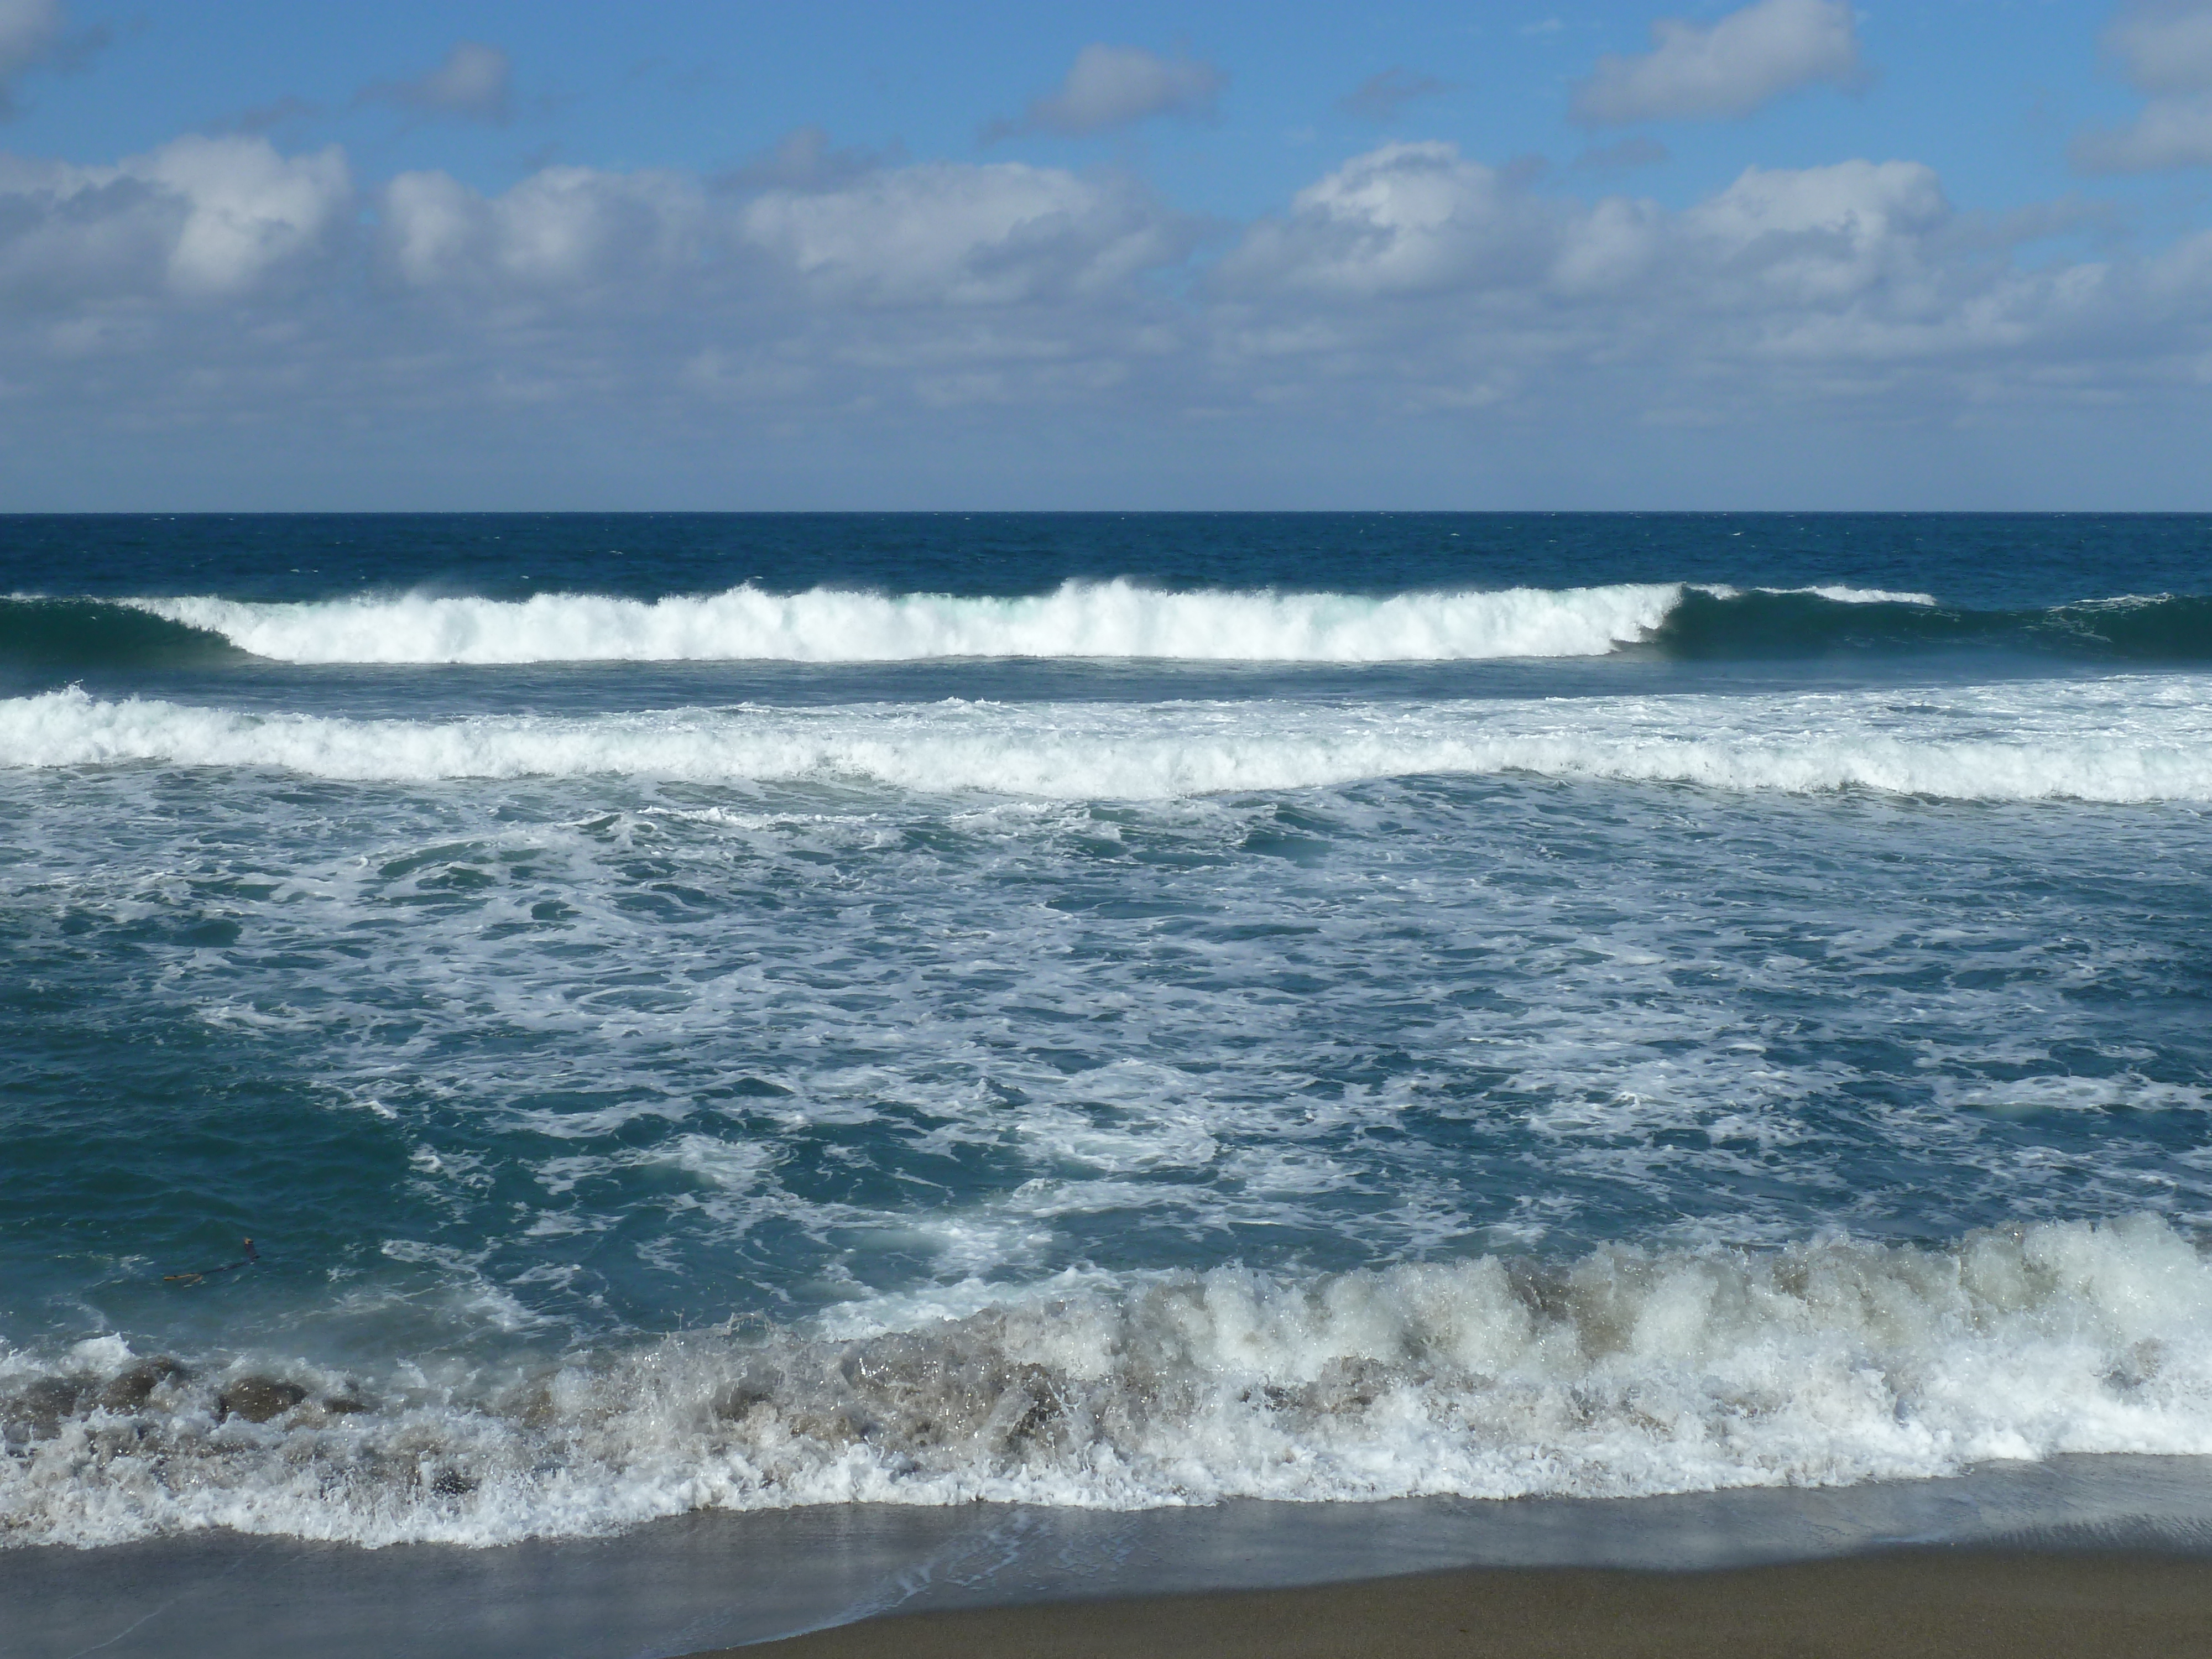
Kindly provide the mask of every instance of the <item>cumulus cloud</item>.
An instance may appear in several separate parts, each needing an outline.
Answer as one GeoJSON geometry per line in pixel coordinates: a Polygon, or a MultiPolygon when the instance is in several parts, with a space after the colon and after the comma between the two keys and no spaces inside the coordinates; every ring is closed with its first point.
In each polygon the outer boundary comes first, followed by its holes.
{"type": "Polygon", "coordinates": [[[1227,76],[1213,64],[1182,55],[1165,58],[1139,48],[1094,43],[1082,48],[1058,89],[1032,101],[1020,119],[993,123],[985,131],[985,142],[1026,133],[1087,136],[1166,114],[1200,118],[1212,114],[1227,76]]]}
{"type": "Polygon", "coordinates": [[[58,301],[67,295],[167,295],[193,301],[240,296],[263,288],[281,273],[328,251],[345,223],[354,192],[346,161],[335,147],[307,155],[283,156],[260,137],[190,136],[108,168],[15,162],[0,171],[0,289],[20,297],[58,301]]]}
{"type": "Polygon", "coordinates": [[[708,233],[702,188],[687,176],[655,171],[625,173],[560,165],[542,169],[491,199],[441,172],[410,172],[391,180],[380,198],[379,237],[388,267],[415,289],[499,292],[522,299],[603,290],[610,283],[653,281],[700,257],[708,233]]]}
{"type": "Polygon", "coordinates": [[[1352,298],[1485,283],[1510,277],[1544,258],[1552,225],[1546,206],[1513,186],[1503,173],[1463,157],[1452,144],[1432,142],[1389,143],[1353,159],[1296,195],[1287,217],[1255,225],[1219,268],[1217,279],[1231,289],[1276,284],[1352,298]]]}
{"type": "MultiPolygon", "coordinates": [[[[1755,365],[1784,361],[1837,365],[1966,364],[2064,335],[2113,288],[2112,269],[2098,264],[2022,276],[1960,219],[1933,171],[1919,163],[1856,160],[1807,169],[1747,169],[1724,190],[1679,212],[1622,195],[1581,204],[1519,190],[1508,174],[1466,159],[1446,143],[1386,145],[1348,162],[1298,195],[1286,216],[1254,226],[1215,274],[1224,296],[1280,318],[1300,294],[1337,302],[1331,329],[1306,337],[1341,362],[1353,338],[1390,354],[1398,374],[1421,379],[1446,370],[1455,355],[1520,366],[1696,361],[1708,377],[1723,363],[1755,377],[1755,365]]],[[[1277,360],[1297,332],[1278,326],[1270,337],[1277,360]]],[[[2212,287],[2196,291],[2199,315],[2212,318],[2212,287]]]]}
{"type": "Polygon", "coordinates": [[[2077,168],[2092,173],[2129,173],[2212,165],[2212,0],[2154,0],[2124,9],[2106,31],[2103,43],[2133,86],[2150,97],[2135,122],[2123,129],[2087,130],[2075,136],[2071,155],[2077,168]]]}
{"type": "Polygon", "coordinates": [[[380,83],[361,94],[364,100],[386,102],[426,113],[504,125],[511,117],[511,64],[507,54],[497,46],[464,40],[456,43],[436,67],[410,81],[380,83]]]}
{"type": "Polygon", "coordinates": [[[1452,89],[1451,83],[1427,75],[1418,74],[1401,67],[1394,67],[1369,77],[1350,94],[1339,100],[1336,107],[1346,114],[1381,124],[1393,119],[1404,105],[1417,99],[1440,94],[1452,89]]]}
{"type": "Polygon", "coordinates": [[[1674,18],[1652,24],[1653,50],[1634,57],[1607,54],[1575,89],[1571,108],[1574,119],[1586,125],[1621,125],[1651,120],[1711,118],[1746,115],[1785,93],[1822,82],[1849,86],[1863,75],[1850,0],[1757,0],[1706,27],[1674,18]]]}
{"type": "Polygon", "coordinates": [[[709,185],[680,173],[550,167],[489,198],[441,172],[410,172],[392,179],[379,198],[379,251],[386,270],[415,290],[530,298],[611,296],[641,284],[689,283],[696,291],[742,280],[754,301],[813,300],[857,308],[998,307],[1101,295],[1141,270],[1179,260],[1191,245],[1188,228],[1132,179],[1017,164],[930,163],[867,168],[834,183],[817,177],[744,188],[726,177],[709,185]]]}
{"type": "Polygon", "coordinates": [[[878,172],[836,191],[767,191],[745,207],[740,222],[745,240],[777,256],[815,290],[873,305],[1005,305],[1054,294],[1096,294],[1109,289],[1138,271],[1178,259],[1189,244],[1177,223],[1131,179],[1085,179],[1065,171],[1014,164],[926,163],[878,172]]]}
{"type": "Polygon", "coordinates": [[[329,434],[373,427],[401,448],[442,419],[443,444],[544,444],[562,429],[585,447],[720,445],[772,430],[833,448],[865,427],[891,456],[963,431],[961,466],[1060,437],[1109,467],[1127,446],[1271,428],[1358,436],[1401,417],[1499,422],[1494,431],[1578,430],[1591,419],[1762,423],[1780,410],[1869,410],[1895,421],[1970,402],[2009,410],[2212,380],[2212,234],[2149,259],[2018,261],[2008,229],[1960,210],[1930,168],[1908,161],[1850,160],[1809,168],[1748,168],[1699,202],[1673,207],[1626,191],[1578,198],[1441,143],[1383,143],[1326,168],[1273,213],[1212,240],[1132,175],[1012,163],[896,160],[830,167],[827,140],[786,141],[793,155],[746,176],[549,165],[500,191],[420,169],[357,195],[344,158],[239,136],[190,137],[106,167],[0,157],[0,390],[15,429],[35,434],[58,408],[207,428],[298,428],[320,409],[329,434]]]}

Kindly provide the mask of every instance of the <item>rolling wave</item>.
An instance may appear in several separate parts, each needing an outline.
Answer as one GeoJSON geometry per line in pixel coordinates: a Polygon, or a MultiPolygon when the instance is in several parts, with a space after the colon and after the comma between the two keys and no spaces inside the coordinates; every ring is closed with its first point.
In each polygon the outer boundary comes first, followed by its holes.
{"type": "Polygon", "coordinates": [[[1684,659],[1798,659],[1852,652],[2001,648],[2087,659],[2185,663],[2212,660],[2212,597],[2166,595],[2089,600],[2043,610],[1981,611],[1942,605],[1928,596],[1869,593],[1841,601],[1836,590],[1751,591],[1689,586],[1644,641],[1666,655],[1684,659]]]}
{"type": "Polygon", "coordinates": [[[1771,1253],[1609,1248],[1558,1267],[1491,1257],[1303,1278],[1224,1267],[1206,1273],[1073,1274],[1023,1291],[972,1285],[868,1303],[750,1338],[710,1332],[568,1362],[556,1372],[429,1376],[414,1357],[341,1372],[276,1354],[138,1355],[112,1336],[47,1356],[0,1351],[0,1541],[94,1545],[206,1526],[373,1544],[423,1539],[472,1546],[607,1530],[685,1510],[848,1503],[1018,1502],[1127,1509],[1251,1498],[1365,1501],[1409,1496],[1626,1495],[1943,1475],[1979,1462],[2083,1452],[2212,1454],[2212,1268],[2189,1239],[2148,1216],[2104,1225],[2044,1223],[1928,1249],[1825,1240],[1771,1253]]]}
{"type": "Polygon", "coordinates": [[[253,605],[204,598],[132,601],[150,614],[217,635],[253,654],[297,663],[517,664],[545,661],[768,660],[817,663],[1020,657],[1352,663],[1601,655],[1660,623],[1681,590],[1666,585],[1364,598],[1339,594],[1156,591],[1119,581],[1066,584],[1048,595],[1007,598],[895,595],[821,589],[781,597],[747,585],[716,595],[643,600],[553,593],[520,601],[418,596],[349,599],[315,605],[253,605]]]}
{"type": "Polygon", "coordinates": [[[2212,700],[2191,677],[1953,689],[1942,698],[1867,692],[1340,705],[1284,702],[1062,705],[969,703],[676,710],[579,716],[514,714],[419,721],[258,714],[148,699],[100,700],[76,689],[0,702],[0,767],[44,768],[153,763],[174,767],[276,768],[330,779],[391,781],[613,775],[712,784],[818,783],[1064,799],[1153,799],[1230,792],[1292,789],[1404,775],[1521,774],[1802,793],[1859,788],[1959,800],[2212,801],[2212,700]]]}
{"type": "Polygon", "coordinates": [[[46,669],[180,668],[217,666],[245,660],[249,654],[218,632],[178,621],[131,605],[87,599],[15,598],[0,599],[0,664],[46,669]]]}
{"type": "Polygon", "coordinates": [[[680,660],[854,663],[957,659],[1104,659],[1344,664],[1590,657],[1636,649],[1680,659],[1791,659],[1856,652],[1999,647],[2099,660],[2212,661],[2212,597],[2172,595],[2087,601],[2037,611],[1976,611],[1939,604],[1931,595],[1830,586],[1785,591],[1674,584],[1409,593],[1378,598],[1339,593],[1155,590],[1119,581],[1066,584],[1048,595],[988,599],[817,589],[781,596],[745,585],[717,594],[644,600],[581,593],[547,593],[523,600],[430,595],[362,596],[313,603],[255,603],[204,596],[103,600],[18,597],[0,601],[0,661],[52,668],[207,666],[249,656],[296,664],[482,665],[680,660]]]}

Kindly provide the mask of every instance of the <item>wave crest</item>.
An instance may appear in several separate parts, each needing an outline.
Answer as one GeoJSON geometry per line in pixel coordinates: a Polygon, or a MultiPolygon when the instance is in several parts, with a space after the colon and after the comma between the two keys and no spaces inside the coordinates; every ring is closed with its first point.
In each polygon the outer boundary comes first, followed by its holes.
{"type": "Polygon", "coordinates": [[[781,596],[749,585],[717,594],[642,600],[585,593],[543,594],[523,601],[416,594],[266,605],[213,597],[0,599],[0,664],[88,668],[211,666],[252,657],[307,665],[516,665],[546,662],[775,661],[823,664],[1014,658],[1362,664],[1591,657],[1639,650],[1683,659],[1787,659],[1854,653],[1996,648],[2076,659],[2174,663],[2212,661],[2212,597],[2166,595],[2090,600],[2041,611],[1978,611],[1942,605],[1931,594],[1830,586],[1782,590],[1670,583],[1395,595],[1156,590],[1120,580],[1066,583],[1051,594],[1003,599],[823,590],[781,596]]]}
{"type": "Polygon", "coordinates": [[[2136,802],[2212,800],[2212,713],[2195,682],[2106,682],[1947,691],[1942,704],[1868,692],[1745,697],[1599,698],[1565,702],[1326,705],[1282,702],[1126,705],[941,704],[799,709],[751,708],[568,717],[508,715],[429,721],[254,714],[148,699],[103,700],[74,690],[0,702],[0,766],[47,767],[155,763],[179,767],[273,767],[336,780],[404,781],[609,775],[713,784],[805,782],[1078,799],[1136,799],[1329,786],[1393,776],[1508,773],[1796,792],[1863,788],[1953,799],[2136,802]]]}
{"type": "Polygon", "coordinates": [[[1655,628],[1681,594],[1674,584],[1363,598],[1348,594],[1156,591],[1121,581],[1066,583],[1049,595],[1010,598],[893,595],[823,589],[780,597],[748,584],[716,595],[640,600],[585,594],[546,594],[520,601],[420,595],[259,605],[213,598],[139,599],[130,604],[173,623],[216,634],[257,656],[297,663],[518,664],[550,661],[769,660],[816,663],[1023,657],[1346,663],[1601,655],[1655,628]]]}
{"type": "Polygon", "coordinates": [[[1977,1462],[2085,1452],[2212,1453],[2212,1265],[2162,1221],[2145,1217],[2109,1224],[2054,1224],[1974,1235],[1946,1249],[1820,1241],[1773,1252],[1606,1249],[1560,1269],[1490,1257],[1300,1279],[1237,1268],[879,1303],[752,1338],[700,1334],[533,1373],[432,1382],[408,1365],[369,1379],[264,1358],[145,1362],[110,1338],[52,1359],[0,1357],[8,1438],[0,1463],[0,1529],[15,1540],[93,1544],[205,1525],[372,1543],[429,1539],[477,1545],[615,1528],[683,1510],[866,1501],[933,1504],[985,1500],[1132,1508],[1242,1498],[1363,1500],[1427,1494],[1611,1496],[1949,1474],[1977,1462]]]}

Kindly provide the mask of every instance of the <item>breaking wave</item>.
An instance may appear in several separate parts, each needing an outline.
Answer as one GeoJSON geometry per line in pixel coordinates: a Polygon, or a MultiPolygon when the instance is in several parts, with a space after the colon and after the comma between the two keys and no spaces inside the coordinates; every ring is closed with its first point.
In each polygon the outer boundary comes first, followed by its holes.
{"type": "Polygon", "coordinates": [[[1601,655],[1656,627],[1681,592],[1671,584],[1364,598],[1342,594],[1156,591],[1121,581],[1066,584],[1048,595],[1006,598],[894,595],[823,589],[780,596],[748,585],[707,597],[672,596],[651,602],[586,594],[546,594],[520,601],[416,595],[297,605],[250,605],[209,597],[130,601],[150,614],[217,635],[258,656],[301,663],[515,664],[546,661],[769,660],[820,663],[1011,657],[1360,662],[1601,655]]]}
{"type": "Polygon", "coordinates": [[[1929,594],[1824,586],[1788,591],[1667,584],[1364,596],[1339,593],[1156,590],[1118,581],[1068,583],[1044,596],[980,598],[817,589],[783,596],[747,585],[717,594],[644,600],[581,593],[547,593],[523,600],[416,594],[260,604],[213,597],[0,599],[0,661],[63,667],[209,666],[246,655],[298,664],[493,665],[568,661],[770,661],[848,663],[1001,658],[1367,663],[1590,657],[1638,648],[1682,659],[1787,659],[1854,652],[2000,647],[2098,660],[2212,661],[2212,597],[2170,596],[2103,599],[2032,611],[1978,611],[1941,605],[1929,594]]]}
{"type": "Polygon", "coordinates": [[[0,665],[62,669],[207,667],[242,661],[247,654],[219,634],[124,605],[86,599],[0,599],[0,665]]]}
{"type": "Polygon", "coordinates": [[[236,711],[148,699],[101,700],[76,689],[0,702],[0,767],[59,767],[154,763],[172,766],[276,768],[328,779],[400,781],[608,775],[709,784],[810,782],[1064,799],[1137,799],[1327,786],[1390,776],[1516,773],[1795,792],[1861,788],[1963,800],[2212,801],[2212,703],[2195,680],[2107,680],[1926,694],[1865,693],[1337,705],[1278,702],[1091,705],[947,703],[799,709],[752,707],[565,717],[519,714],[435,720],[365,720],[236,711]]]}
{"type": "Polygon", "coordinates": [[[0,1538],[88,1546],[205,1526],[374,1544],[427,1539],[471,1545],[612,1529],[677,1512],[863,1501],[935,1504],[976,1500],[1130,1508],[1254,1498],[1370,1500],[1422,1494],[1608,1496],[1943,1475],[1982,1461],[2083,1453],[2212,1454],[2212,1263],[2163,1221],[2141,1218],[1978,1232],[1946,1249],[1820,1240],[1769,1253],[1607,1248],[1561,1267],[1492,1257],[1302,1279],[1236,1268],[957,1291],[860,1304],[793,1327],[688,1334],[622,1352],[461,1373],[415,1358],[376,1374],[332,1370],[276,1355],[141,1356],[112,1336],[54,1354],[0,1353],[0,1538]]]}

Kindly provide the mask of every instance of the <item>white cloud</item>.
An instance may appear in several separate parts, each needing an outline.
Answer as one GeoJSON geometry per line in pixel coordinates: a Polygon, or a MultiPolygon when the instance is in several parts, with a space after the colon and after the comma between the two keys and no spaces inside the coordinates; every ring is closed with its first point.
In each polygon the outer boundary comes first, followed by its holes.
{"type": "Polygon", "coordinates": [[[1630,398],[1640,381],[1665,385],[1669,371],[1748,397],[1797,395],[1800,387],[1767,378],[1778,363],[1823,365],[1893,391],[1901,374],[1984,376],[2047,351],[2063,356],[2090,321],[2105,331],[2095,351],[2124,337],[2156,356],[2179,350],[2212,325],[2212,273],[2179,268],[2164,279],[2165,340],[2142,315],[2130,316],[2115,268],[2093,263],[2021,274],[1984,228],[1961,222],[1932,170],[1917,162],[1855,161],[1801,170],[1748,168],[1724,190],[1679,212],[1624,195],[1583,204],[1528,192],[1443,143],[1387,145],[1352,160],[1297,196],[1286,216],[1256,223],[1216,270],[1218,290],[1237,318],[1233,349],[1279,380],[1285,357],[1304,355],[1315,371],[1396,386],[1410,402],[1460,401],[1471,386],[1495,403],[1506,380],[1527,390],[1601,369],[1630,398]],[[1316,330],[1311,298],[1332,302],[1332,325],[1316,330]]]}
{"type": "Polygon", "coordinates": [[[1717,254],[1712,278],[1753,281],[1784,303],[1809,307],[1830,306],[1856,300],[1881,283],[1915,281],[1928,260],[1928,241],[1948,227],[1953,214],[1933,170],[1918,163],[1850,161],[1803,170],[1747,169],[1726,190],[1682,215],[1682,227],[1717,254]]]}
{"type": "Polygon", "coordinates": [[[1256,224],[1223,264],[1218,276],[1231,289],[1278,284],[1352,298],[1475,284],[1507,278],[1547,256],[1554,231],[1544,207],[1509,186],[1500,172],[1464,158],[1449,143],[1392,143],[1355,158],[1294,197],[1287,218],[1256,224]]]}
{"type": "Polygon", "coordinates": [[[2090,173],[2129,173],[2212,165],[2212,0],[2154,0],[2124,9],[2106,33],[2103,42],[2136,88],[2152,95],[2133,124],[2120,130],[2091,129],[2076,135],[2071,151],[2075,167],[2090,173]]]}
{"type": "Polygon", "coordinates": [[[0,281],[17,294],[37,295],[77,283],[92,295],[168,292],[191,300],[229,297],[252,292],[281,270],[327,249],[345,222],[353,189],[344,158],[335,147],[309,155],[283,156],[261,137],[190,136],[109,168],[16,162],[0,171],[0,281]]]}
{"type": "Polygon", "coordinates": [[[374,85],[362,94],[364,100],[388,102],[425,112],[504,125],[511,117],[511,64],[507,54],[495,46],[464,40],[456,43],[437,66],[413,80],[374,85]]]}
{"type": "Polygon", "coordinates": [[[1352,298],[1449,293],[1549,306],[1630,294],[1648,317],[1670,307],[1685,313],[1838,307],[1917,282],[1940,259],[1954,215],[1933,170],[1917,163],[1854,161],[1802,170],[1747,169],[1724,191],[1677,214],[1620,195],[1584,204],[1536,196],[1442,143],[1389,144],[1353,159],[1295,198],[1289,216],[1255,225],[1217,272],[1227,291],[1304,290],[1352,298]]]}
{"type": "Polygon", "coordinates": [[[141,164],[141,176],[189,204],[167,263],[169,281],[181,292],[202,295],[234,295],[252,289],[274,270],[318,248],[339,222],[353,192],[343,155],[334,146],[311,155],[283,157],[262,139],[186,137],[173,141],[141,164]]]}
{"type": "Polygon", "coordinates": [[[574,167],[545,167],[489,200],[441,173],[413,173],[394,178],[383,194],[380,219],[385,250],[401,275],[416,287],[505,288],[520,297],[590,289],[612,282],[655,277],[698,258],[706,231],[703,194],[695,181],[678,174],[652,171],[625,174],[574,167]]]}
{"type": "Polygon", "coordinates": [[[1180,260],[1190,245],[1189,228],[1130,179],[1017,164],[932,163],[872,168],[836,185],[736,189],[726,177],[710,188],[685,174],[550,167],[489,198],[441,172],[413,172],[394,178],[380,196],[378,246],[386,269],[414,290],[504,295],[517,300],[602,294],[619,300],[630,284],[684,283],[763,303],[819,304],[851,308],[1006,307],[1103,295],[1141,270],[1180,260]]]}
{"type": "Polygon", "coordinates": [[[1656,119],[1708,118],[1745,115],[1787,92],[1819,82],[1850,85],[1863,74],[1853,13],[1849,0],[1758,0],[1705,27],[1673,18],[1652,24],[1653,51],[1633,58],[1607,54],[1575,90],[1571,113],[1584,125],[1620,125],[1656,119]]]}
{"type": "Polygon", "coordinates": [[[871,304],[1006,305],[1053,294],[1102,292],[1141,270],[1179,259],[1188,240],[1175,220],[1130,180],[1083,179],[1063,170],[1011,164],[977,166],[940,162],[878,171],[836,191],[769,191],[752,201],[741,213],[742,233],[750,244],[776,255],[814,290],[871,304]]]}
{"type": "Polygon", "coordinates": [[[1174,460],[1172,434],[1259,457],[1293,428],[1347,443],[1400,420],[1484,424],[1492,435],[1654,419],[1680,430],[1762,430],[1778,418],[1909,422],[1970,404],[2014,410],[2197,385],[2212,355],[2212,235],[2147,259],[2016,261],[2003,230],[1953,207],[1934,172],[1913,161],[1854,160],[1806,169],[1749,168],[1704,200],[1677,209],[1624,191],[1578,200],[1439,143],[1383,144],[1340,161],[1210,256],[1188,222],[1127,174],[945,161],[706,179],[684,173],[551,167],[489,194],[440,171],[404,173],[374,192],[362,221],[344,158],[239,137],[189,138],[105,168],[0,157],[0,358],[17,458],[66,409],[85,422],[325,431],[337,454],[366,427],[428,466],[502,441],[535,455],[566,430],[585,454],[695,445],[731,455],[772,428],[829,452],[867,442],[964,466],[1056,441],[1105,474],[1146,444],[1174,460]]]}
{"type": "Polygon", "coordinates": [[[1082,48],[1058,89],[1032,101],[1019,121],[994,123],[986,131],[986,141],[1026,132],[1084,136],[1131,125],[1158,115],[1210,116],[1227,77],[1213,64],[1180,55],[1169,59],[1137,48],[1093,43],[1082,48]]]}

